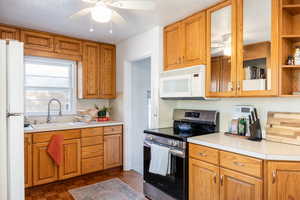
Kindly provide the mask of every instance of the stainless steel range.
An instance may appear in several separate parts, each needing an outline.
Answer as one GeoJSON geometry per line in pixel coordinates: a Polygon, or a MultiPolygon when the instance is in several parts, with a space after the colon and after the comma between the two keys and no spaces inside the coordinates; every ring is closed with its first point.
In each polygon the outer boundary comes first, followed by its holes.
{"type": "Polygon", "coordinates": [[[201,135],[218,132],[219,130],[219,114],[217,111],[195,110],[188,110],[176,109],[173,114],[173,127],[145,130],[144,132],[146,135],[144,143],[144,192],[145,196],[153,200],[188,200],[188,157],[187,138],[189,137],[201,135]],[[151,173],[149,169],[151,161],[151,146],[154,144],[169,148],[170,159],[169,166],[169,173],[165,176],[159,174],[151,173]]]}

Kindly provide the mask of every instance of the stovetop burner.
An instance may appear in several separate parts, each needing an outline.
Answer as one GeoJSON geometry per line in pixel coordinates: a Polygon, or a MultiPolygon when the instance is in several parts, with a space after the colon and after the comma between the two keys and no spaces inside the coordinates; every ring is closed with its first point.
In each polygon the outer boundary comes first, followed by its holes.
{"type": "Polygon", "coordinates": [[[218,132],[219,130],[218,121],[219,123],[219,116],[218,112],[214,111],[191,110],[178,110],[180,109],[174,111],[174,118],[173,127],[165,128],[161,128],[145,130],[144,133],[147,133],[165,137],[182,140],[183,141],[187,141],[188,136],[189,137],[201,135],[218,132]]]}

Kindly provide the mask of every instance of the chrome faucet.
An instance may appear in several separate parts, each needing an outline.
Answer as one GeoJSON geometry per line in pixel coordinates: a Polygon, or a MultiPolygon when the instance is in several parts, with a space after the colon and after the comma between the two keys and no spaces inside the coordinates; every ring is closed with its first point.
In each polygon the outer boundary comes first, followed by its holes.
{"type": "Polygon", "coordinates": [[[51,121],[50,107],[52,102],[55,101],[59,104],[59,116],[62,116],[62,106],[61,102],[57,99],[56,98],[52,98],[48,103],[48,112],[47,119],[47,123],[50,123],[51,121]]]}

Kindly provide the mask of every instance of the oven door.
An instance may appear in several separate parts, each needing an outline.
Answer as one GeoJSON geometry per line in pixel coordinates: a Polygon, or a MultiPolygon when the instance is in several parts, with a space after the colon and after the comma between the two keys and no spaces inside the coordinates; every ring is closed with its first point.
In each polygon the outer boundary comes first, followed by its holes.
{"type": "Polygon", "coordinates": [[[175,153],[171,153],[171,172],[170,174],[166,176],[150,173],[149,170],[151,158],[151,147],[148,145],[144,144],[144,181],[148,183],[167,194],[176,199],[185,200],[187,199],[187,161],[186,154],[184,153],[180,155],[178,155],[175,153]]]}

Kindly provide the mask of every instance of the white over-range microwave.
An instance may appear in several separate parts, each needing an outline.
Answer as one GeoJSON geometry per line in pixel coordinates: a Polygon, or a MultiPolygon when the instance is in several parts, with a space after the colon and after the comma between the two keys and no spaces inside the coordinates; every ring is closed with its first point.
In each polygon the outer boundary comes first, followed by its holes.
{"type": "Polygon", "coordinates": [[[205,75],[206,65],[201,65],[180,69],[167,71],[161,73],[160,78],[160,97],[167,99],[205,99],[205,75]]]}

